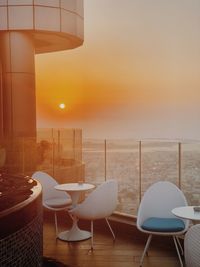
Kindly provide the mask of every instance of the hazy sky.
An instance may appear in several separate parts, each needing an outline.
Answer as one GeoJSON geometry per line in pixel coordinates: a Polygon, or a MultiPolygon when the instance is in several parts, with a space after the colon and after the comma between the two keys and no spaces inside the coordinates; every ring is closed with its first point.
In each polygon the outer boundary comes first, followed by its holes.
{"type": "Polygon", "coordinates": [[[120,138],[185,138],[200,139],[200,30],[200,0],[85,0],[84,9],[84,45],[76,49],[36,56],[37,113],[38,127],[72,127],[83,128],[83,137],[120,138]],[[66,104],[66,110],[59,110],[58,105],[62,102],[66,104]]]}

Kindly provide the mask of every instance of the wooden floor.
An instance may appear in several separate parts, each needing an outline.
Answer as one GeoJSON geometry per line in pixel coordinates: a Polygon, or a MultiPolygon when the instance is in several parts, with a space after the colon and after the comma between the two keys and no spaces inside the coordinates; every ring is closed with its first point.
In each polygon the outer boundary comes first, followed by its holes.
{"type": "MultiPolygon", "coordinates": [[[[114,242],[106,224],[104,220],[94,223],[94,231],[95,235],[94,237],[95,247],[93,253],[89,253],[90,243],[90,239],[88,240],[77,242],[65,242],[55,238],[55,234],[53,214],[44,215],[44,247],[43,256],[53,258],[71,267],[139,267],[139,262],[147,236],[145,235],[141,235],[135,227],[122,224],[110,221],[116,236],[116,241],[114,242]]],[[[143,267],[180,267],[179,262],[171,239],[165,237],[161,239],[155,237],[152,241],[149,251],[148,256],[145,257],[143,267]]],[[[59,214],[59,231],[69,229],[72,220],[65,214],[59,214]]],[[[79,222],[79,227],[89,231],[89,222],[79,222]]]]}

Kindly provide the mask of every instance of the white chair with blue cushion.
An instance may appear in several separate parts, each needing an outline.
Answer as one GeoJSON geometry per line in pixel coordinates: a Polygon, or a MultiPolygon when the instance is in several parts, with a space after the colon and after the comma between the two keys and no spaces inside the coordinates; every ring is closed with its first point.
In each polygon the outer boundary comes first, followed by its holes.
{"type": "Polygon", "coordinates": [[[48,174],[39,170],[32,175],[32,178],[40,182],[42,186],[43,200],[43,207],[49,210],[54,211],[55,227],[56,233],[56,237],[58,234],[57,215],[56,211],[66,210],[71,206],[72,202],[70,195],[65,192],[57,191],[54,187],[58,184],[56,180],[48,174]]]}
{"type": "Polygon", "coordinates": [[[181,206],[188,206],[187,201],[182,191],[174,184],[170,182],[166,181],[161,181],[155,183],[148,188],[143,197],[140,204],[137,217],[137,228],[141,231],[145,233],[149,234],[140,262],[140,266],[142,266],[145,254],[147,253],[151,240],[153,235],[172,236],[173,238],[181,266],[183,266],[183,264],[179,250],[180,248],[183,255],[182,247],[180,243],[178,237],[187,231],[189,225],[189,221],[187,220],[175,217],[171,212],[173,208],[181,206]]]}

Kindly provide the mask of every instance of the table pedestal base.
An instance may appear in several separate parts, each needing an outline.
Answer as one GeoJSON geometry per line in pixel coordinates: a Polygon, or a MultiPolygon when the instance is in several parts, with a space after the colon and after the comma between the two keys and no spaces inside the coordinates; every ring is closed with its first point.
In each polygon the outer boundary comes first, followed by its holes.
{"type": "Polygon", "coordinates": [[[68,231],[65,231],[58,234],[58,238],[63,241],[79,241],[91,238],[91,232],[79,229],[77,225],[78,224],[74,224],[72,228],[68,231]]]}

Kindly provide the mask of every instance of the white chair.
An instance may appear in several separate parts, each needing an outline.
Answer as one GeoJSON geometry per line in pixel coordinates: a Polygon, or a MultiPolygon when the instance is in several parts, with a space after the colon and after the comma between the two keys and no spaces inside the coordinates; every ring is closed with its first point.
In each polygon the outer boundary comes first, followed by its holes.
{"type": "Polygon", "coordinates": [[[196,224],[189,229],[185,236],[184,243],[184,251],[186,267],[199,267],[200,265],[200,224],[196,224]]]}
{"type": "Polygon", "coordinates": [[[57,211],[66,210],[69,208],[72,202],[71,197],[67,193],[56,190],[54,187],[58,184],[56,180],[46,173],[41,171],[36,171],[32,176],[32,178],[40,182],[42,186],[43,196],[43,207],[54,212],[56,236],[58,235],[57,212],[56,214],[57,211]]]}
{"type": "Polygon", "coordinates": [[[189,225],[189,221],[179,218],[172,214],[171,210],[176,207],[183,206],[187,206],[187,201],[182,191],[174,184],[170,182],[164,181],[160,181],[150,186],[144,194],[139,207],[137,218],[137,228],[141,231],[145,233],[149,234],[140,262],[141,267],[146,253],[147,253],[153,234],[154,235],[172,236],[173,238],[181,266],[183,266],[183,264],[179,250],[180,249],[183,255],[183,251],[181,245],[177,236],[181,235],[187,231],[189,225]]]}
{"type": "Polygon", "coordinates": [[[76,207],[69,211],[71,215],[77,217],[75,218],[89,220],[91,221],[91,252],[93,249],[93,221],[99,219],[103,219],[104,217],[106,221],[112,234],[115,240],[115,236],[113,231],[109,223],[108,218],[114,211],[116,209],[118,197],[118,185],[117,181],[113,180],[109,180],[104,182],[100,185],[88,195],[84,201],[76,206],[76,207]]]}

